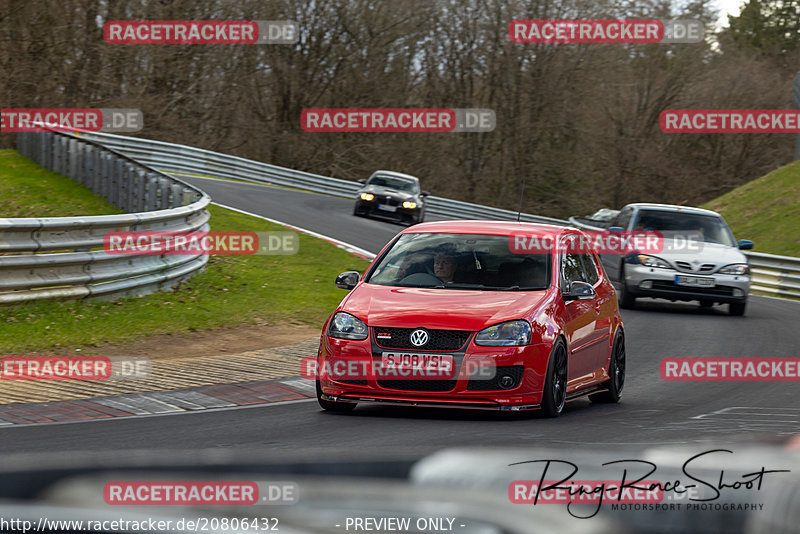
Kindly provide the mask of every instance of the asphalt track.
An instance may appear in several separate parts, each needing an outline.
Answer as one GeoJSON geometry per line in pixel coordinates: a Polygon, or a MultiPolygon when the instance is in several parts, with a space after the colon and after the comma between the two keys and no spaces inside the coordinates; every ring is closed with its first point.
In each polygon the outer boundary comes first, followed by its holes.
{"type": "MultiPolygon", "coordinates": [[[[726,305],[703,310],[694,304],[644,300],[636,310],[622,312],[627,332],[628,372],[622,403],[613,406],[593,405],[584,399],[569,403],[563,415],[554,421],[533,416],[502,416],[492,413],[362,406],[351,414],[322,413],[314,400],[211,412],[0,429],[0,445],[4,452],[102,450],[222,448],[304,452],[309,454],[356,453],[361,457],[420,456],[445,447],[464,446],[560,447],[613,449],[625,445],[772,442],[800,434],[800,408],[797,403],[798,382],[664,382],[659,375],[659,361],[665,357],[797,357],[800,344],[800,303],[751,296],[746,317],[728,317],[726,305]]],[[[403,227],[392,223],[353,217],[351,201],[293,190],[181,177],[208,191],[216,202],[302,227],[376,252],[403,227]]]]}

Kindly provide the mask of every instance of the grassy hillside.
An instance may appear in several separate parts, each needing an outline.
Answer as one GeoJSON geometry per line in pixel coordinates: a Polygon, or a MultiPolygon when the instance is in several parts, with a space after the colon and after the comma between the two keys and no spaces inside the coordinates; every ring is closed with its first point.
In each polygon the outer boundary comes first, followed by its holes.
{"type": "Polygon", "coordinates": [[[752,239],[755,243],[754,251],[791,256],[800,256],[800,161],[796,161],[735,189],[703,206],[718,212],[724,216],[732,228],[737,239],[752,239]]]}

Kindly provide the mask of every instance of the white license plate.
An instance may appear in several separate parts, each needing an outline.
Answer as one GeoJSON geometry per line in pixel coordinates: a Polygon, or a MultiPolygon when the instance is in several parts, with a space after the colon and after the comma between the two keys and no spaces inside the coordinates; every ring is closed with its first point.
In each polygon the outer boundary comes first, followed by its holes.
{"type": "Polygon", "coordinates": [[[397,211],[397,207],[388,205],[379,204],[377,207],[380,210],[391,212],[395,212],[397,211]]]}
{"type": "Polygon", "coordinates": [[[678,285],[692,287],[715,287],[715,280],[712,278],[706,278],[687,276],[675,275],[675,284],[678,285]]]}
{"type": "Polygon", "coordinates": [[[382,352],[382,365],[384,369],[391,370],[395,369],[400,370],[416,370],[440,372],[449,372],[453,370],[454,366],[454,359],[452,355],[438,354],[426,354],[395,352],[382,352]]]}

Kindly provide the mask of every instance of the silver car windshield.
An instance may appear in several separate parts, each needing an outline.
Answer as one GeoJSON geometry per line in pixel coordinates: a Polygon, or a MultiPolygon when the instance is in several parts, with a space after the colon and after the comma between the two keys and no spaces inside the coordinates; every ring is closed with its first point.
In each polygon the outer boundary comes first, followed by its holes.
{"type": "Polygon", "coordinates": [[[549,287],[551,276],[551,254],[545,253],[521,254],[510,251],[509,236],[445,233],[412,233],[401,235],[391,248],[373,269],[366,280],[369,284],[404,287],[522,291],[544,290],[549,287]]]}
{"type": "Polygon", "coordinates": [[[656,231],[674,233],[701,234],[705,243],[715,243],[735,247],[736,243],[731,231],[723,219],[717,216],[669,211],[655,210],[642,210],[638,212],[633,230],[656,231]]]}

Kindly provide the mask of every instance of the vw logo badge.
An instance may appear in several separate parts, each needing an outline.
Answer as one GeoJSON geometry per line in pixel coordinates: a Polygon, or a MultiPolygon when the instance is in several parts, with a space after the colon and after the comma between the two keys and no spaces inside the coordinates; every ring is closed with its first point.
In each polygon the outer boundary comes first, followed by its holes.
{"type": "Polygon", "coordinates": [[[417,329],[411,333],[410,338],[411,343],[415,346],[419,347],[424,345],[428,343],[429,339],[429,335],[425,330],[421,329],[417,329]]]}

